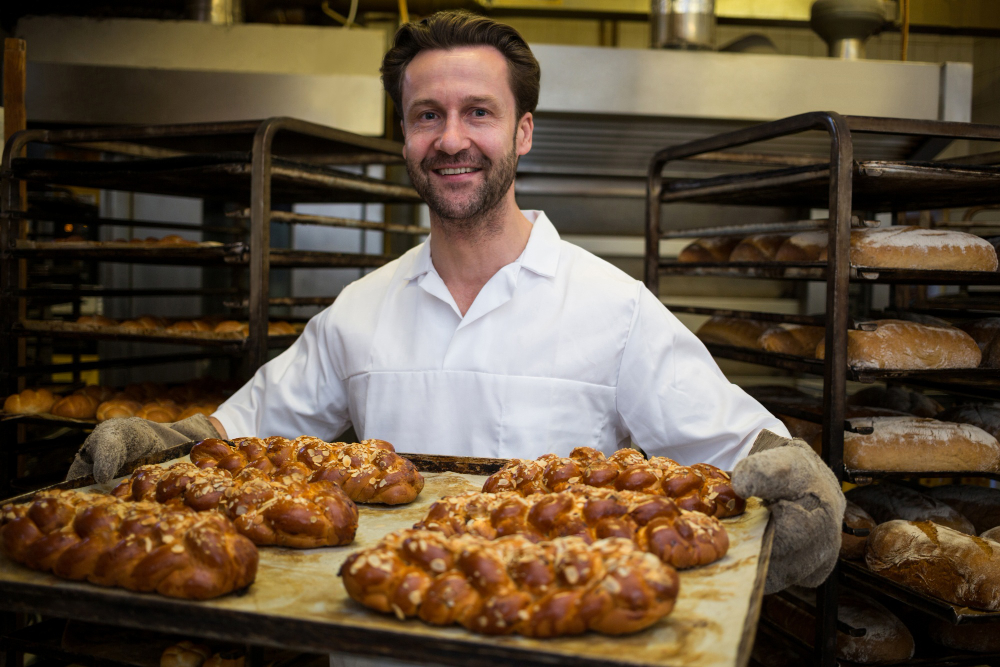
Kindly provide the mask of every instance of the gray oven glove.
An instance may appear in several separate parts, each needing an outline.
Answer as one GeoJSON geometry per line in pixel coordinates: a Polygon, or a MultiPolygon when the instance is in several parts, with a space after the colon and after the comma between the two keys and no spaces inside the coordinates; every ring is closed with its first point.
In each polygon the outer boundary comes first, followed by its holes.
{"type": "Polygon", "coordinates": [[[93,474],[96,482],[105,483],[115,478],[125,464],[156,452],[194,440],[221,437],[205,415],[197,414],[175,423],[157,423],[136,417],[113,419],[98,424],[82,445],[68,471],[67,480],[93,474]]]}
{"type": "Polygon", "coordinates": [[[749,456],[735,465],[731,478],[734,490],[742,497],[758,496],[770,510],[774,524],[774,539],[765,589],[766,594],[774,593],[793,585],[815,587],[821,584],[833,570],[840,550],[842,522],[846,501],[840,484],[832,472],[810,446],[800,439],[789,439],[764,430],[758,435],[749,456]]]}

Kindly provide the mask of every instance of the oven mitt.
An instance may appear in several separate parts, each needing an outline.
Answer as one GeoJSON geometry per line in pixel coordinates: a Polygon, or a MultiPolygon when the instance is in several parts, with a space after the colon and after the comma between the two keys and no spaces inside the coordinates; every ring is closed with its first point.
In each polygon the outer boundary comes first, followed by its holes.
{"type": "Polygon", "coordinates": [[[97,425],[78,451],[67,475],[68,480],[93,474],[97,483],[105,483],[115,478],[122,467],[127,463],[161,450],[195,440],[221,437],[204,414],[197,414],[186,419],[172,423],[158,423],[136,417],[111,419],[97,425]]]}
{"type": "Polygon", "coordinates": [[[832,571],[837,560],[841,542],[841,528],[846,502],[841,486],[832,472],[810,446],[800,439],[788,439],[765,430],[757,438],[749,456],[736,465],[731,477],[734,490],[742,497],[758,496],[770,510],[774,524],[774,539],[764,594],[774,593],[793,585],[815,587],[821,584],[832,571]]]}

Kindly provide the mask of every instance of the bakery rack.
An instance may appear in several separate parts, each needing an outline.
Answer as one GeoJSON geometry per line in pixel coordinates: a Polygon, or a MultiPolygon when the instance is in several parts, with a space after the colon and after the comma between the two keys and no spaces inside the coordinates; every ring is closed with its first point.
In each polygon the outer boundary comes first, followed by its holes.
{"type": "MultiPolygon", "coordinates": [[[[852,227],[870,226],[864,220],[875,213],[1000,204],[1000,167],[969,160],[950,162],[862,159],[855,156],[855,142],[860,136],[911,137],[924,144],[959,139],[1000,142],[1000,127],[965,123],[848,116],[830,112],[811,112],[666,148],[653,155],[648,168],[644,276],[647,287],[658,296],[660,276],[674,275],[826,281],[825,315],[817,317],[726,311],[720,309],[671,307],[676,312],[743,317],[824,326],[827,334],[824,361],[723,345],[707,345],[712,355],[823,377],[823,414],[801,413],[793,416],[822,423],[822,457],[841,481],[869,482],[874,478],[901,475],[845,468],[843,457],[847,381],[888,381],[995,399],[1000,398],[1000,380],[995,369],[912,371],[849,369],[847,362],[847,330],[869,326],[851,319],[849,307],[850,284],[1000,285],[1000,272],[933,271],[852,266],[849,261],[849,235],[852,227]],[[771,232],[796,232],[808,229],[827,230],[829,235],[827,262],[680,262],[660,257],[660,240],[771,232]],[[738,157],[740,148],[806,132],[822,132],[828,140],[829,157],[814,164],[754,170],[699,178],[666,178],[663,169],[670,163],[722,151],[738,157]],[[777,206],[829,209],[827,220],[691,229],[663,228],[663,205],[680,202],[740,206],[777,206]]],[[[836,662],[837,595],[840,580],[910,604],[954,623],[1000,619],[1000,613],[969,612],[914,593],[848,564],[840,567],[819,589],[817,635],[812,649],[816,666],[832,667],[836,662]]],[[[918,472],[909,476],[935,477],[944,476],[980,477],[978,472],[918,472]]],[[[952,316],[964,315],[961,301],[940,309],[952,316]]],[[[987,301],[976,308],[995,313],[998,305],[987,301]]]]}
{"type": "MultiPolygon", "coordinates": [[[[411,225],[296,214],[279,209],[294,203],[350,202],[355,203],[415,204],[421,201],[412,186],[353,173],[371,164],[402,164],[402,145],[280,116],[264,120],[199,124],[27,130],[13,134],[4,148],[0,170],[0,380],[4,396],[24,388],[26,379],[91,369],[160,364],[210,358],[229,359],[232,376],[247,377],[268,360],[269,350],[291,345],[296,335],[267,336],[271,307],[332,304],[334,297],[270,297],[270,268],[376,268],[394,259],[390,252],[374,255],[274,248],[271,242],[271,224],[327,226],[378,230],[386,233],[386,248],[408,247],[427,229],[411,225]],[[184,295],[210,297],[230,309],[249,311],[249,335],[186,332],[182,335],[165,334],[162,330],[129,332],[105,327],[79,327],[69,323],[28,317],[28,305],[64,302],[78,304],[82,297],[149,297],[184,295]],[[70,187],[204,198],[231,209],[229,216],[215,216],[201,225],[140,220],[121,220],[28,208],[22,187],[70,187]],[[37,284],[29,269],[42,263],[73,268],[77,262],[217,267],[232,276],[232,286],[203,286],[197,289],[110,289],[69,280],[70,285],[37,284]],[[25,343],[90,340],[133,341],[190,346],[193,351],[53,364],[37,355],[33,364],[26,363],[25,343]],[[88,241],[64,243],[40,237],[42,224],[131,227],[199,231],[219,240],[190,245],[159,245],[88,241]]],[[[5,496],[12,460],[7,444],[16,440],[9,430],[10,424],[55,421],[24,417],[2,422],[6,434],[0,472],[0,497],[5,496]]],[[[65,426],[92,426],[63,419],[65,426]]]]}

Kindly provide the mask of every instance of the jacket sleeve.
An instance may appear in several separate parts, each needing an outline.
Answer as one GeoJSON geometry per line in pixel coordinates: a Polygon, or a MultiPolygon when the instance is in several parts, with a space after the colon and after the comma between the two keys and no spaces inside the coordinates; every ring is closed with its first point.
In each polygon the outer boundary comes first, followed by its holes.
{"type": "Polygon", "coordinates": [[[707,462],[728,471],[748,454],[759,432],[764,428],[787,437],[789,432],[782,423],[739,387],[727,380],[704,345],[644,286],[640,285],[636,306],[623,353],[618,377],[616,403],[619,416],[634,441],[650,456],[666,456],[684,464],[707,462]]]}
{"type": "Polygon", "coordinates": [[[305,434],[332,441],[350,426],[347,380],[339,372],[338,356],[343,352],[335,348],[338,339],[335,333],[335,306],[331,306],[311,319],[302,334],[291,347],[261,367],[249,381],[219,407],[214,416],[222,423],[229,437],[267,437],[275,435],[292,438],[305,434]]]}

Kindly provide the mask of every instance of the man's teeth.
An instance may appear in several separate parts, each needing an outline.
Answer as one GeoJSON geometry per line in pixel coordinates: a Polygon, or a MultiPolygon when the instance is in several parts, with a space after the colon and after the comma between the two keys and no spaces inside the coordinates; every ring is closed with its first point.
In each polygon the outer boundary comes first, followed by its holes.
{"type": "Polygon", "coordinates": [[[447,168],[438,170],[440,174],[445,175],[454,175],[475,172],[473,171],[478,171],[474,168],[447,168]]]}

